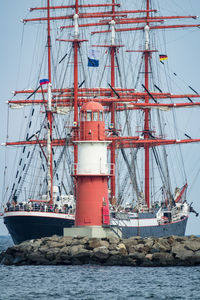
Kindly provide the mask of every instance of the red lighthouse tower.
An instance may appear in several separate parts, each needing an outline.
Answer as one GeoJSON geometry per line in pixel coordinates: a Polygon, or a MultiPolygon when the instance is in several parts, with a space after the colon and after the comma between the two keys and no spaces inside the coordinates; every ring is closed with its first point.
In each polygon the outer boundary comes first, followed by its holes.
{"type": "Polygon", "coordinates": [[[110,225],[109,212],[108,189],[108,181],[109,169],[107,161],[107,147],[110,142],[106,141],[104,115],[103,106],[96,102],[88,102],[82,106],[80,113],[80,140],[75,142],[78,146],[78,163],[75,167],[75,172],[77,179],[76,211],[75,222],[75,226],[102,226],[103,224],[110,225]]]}

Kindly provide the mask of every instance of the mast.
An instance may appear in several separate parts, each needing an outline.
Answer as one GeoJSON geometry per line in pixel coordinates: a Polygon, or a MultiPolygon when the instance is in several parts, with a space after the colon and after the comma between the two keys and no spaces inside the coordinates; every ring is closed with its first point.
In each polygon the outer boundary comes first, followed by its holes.
{"type": "MultiPolygon", "coordinates": [[[[78,37],[79,37],[78,18],[78,0],[76,0],[75,8],[74,23],[74,38],[73,42],[74,54],[74,140],[77,140],[78,136],[78,92],[78,54],[79,42],[78,37]]],[[[78,162],[78,148],[77,144],[74,144],[74,164],[76,165],[78,162]]],[[[76,193],[76,187],[75,189],[75,195],[76,193]]]]}
{"type": "Polygon", "coordinates": [[[51,87],[51,83],[49,83],[48,86],[48,95],[47,114],[48,125],[47,128],[47,167],[48,171],[47,178],[47,199],[51,205],[53,202],[53,168],[52,161],[53,163],[52,144],[52,98],[51,87]]]}
{"type": "Polygon", "coordinates": [[[51,83],[51,37],[50,30],[51,32],[50,25],[50,0],[47,0],[47,32],[48,36],[47,38],[48,54],[48,78],[51,83]]]}
{"type": "MultiPolygon", "coordinates": [[[[146,144],[144,148],[145,152],[145,200],[148,207],[149,209],[150,205],[150,178],[149,155],[149,144],[146,144]]],[[[145,28],[144,26],[145,38],[145,50],[144,54],[145,68],[145,77],[144,79],[145,83],[145,87],[148,92],[149,88],[149,28],[149,22],[147,22],[145,28]]],[[[149,122],[150,112],[148,108],[147,107],[144,111],[144,139],[149,139],[149,122]]],[[[147,13],[146,12],[147,21],[149,18],[149,0],[146,0],[146,7],[147,13]]],[[[146,93],[145,100],[145,104],[149,104],[149,97],[148,93],[146,93]]]]}
{"type": "Polygon", "coordinates": [[[48,93],[47,114],[47,120],[48,124],[47,129],[47,167],[48,171],[47,178],[47,199],[51,205],[53,202],[53,161],[52,140],[52,106],[51,79],[51,45],[50,24],[50,0],[47,0],[47,30],[48,38],[47,36],[48,56],[48,77],[49,81],[48,88],[48,93]]]}
{"type": "MultiPolygon", "coordinates": [[[[111,45],[110,50],[111,70],[111,85],[113,89],[115,86],[115,55],[116,51],[115,32],[115,19],[114,17],[110,23],[111,27],[111,45]]],[[[112,102],[111,105],[111,121],[113,129],[115,130],[116,125],[115,124],[115,106],[116,106],[114,102],[112,102]]],[[[111,199],[114,198],[115,198],[115,189],[116,191],[115,182],[115,176],[114,174],[111,178],[111,199]]],[[[114,140],[111,145],[111,164],[114,165],[116,160],[115,157],[115,150],[116,148],[114,140]]],[[[112,10],[113,16],[115,13],[115,0],[112,0],[112,5],[113,3],[112,10]]],[[[111,92],[111,97],[114,97],[114,93],[112,89],[111,92]]]]}

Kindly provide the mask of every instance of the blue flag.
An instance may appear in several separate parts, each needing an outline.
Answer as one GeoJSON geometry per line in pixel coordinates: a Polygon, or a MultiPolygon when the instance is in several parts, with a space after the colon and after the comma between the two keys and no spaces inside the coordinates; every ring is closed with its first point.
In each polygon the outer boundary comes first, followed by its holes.
{"type": "Polygon", "coordinates": [[[95,49],[90,49],[88,55],[88,66],[91,67],[99,67],[99,51],[95,49]]]}

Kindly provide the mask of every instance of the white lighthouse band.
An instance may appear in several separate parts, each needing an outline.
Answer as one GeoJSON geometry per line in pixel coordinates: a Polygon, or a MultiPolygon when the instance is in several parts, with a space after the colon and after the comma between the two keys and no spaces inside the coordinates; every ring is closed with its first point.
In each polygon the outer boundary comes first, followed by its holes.
{"type": "Polygon", "coordinates": [[[108,141],[90,141],[86,140],[88,141],[74,141],[78,146],[78,164],[74,166],[76,171],[77,175],[92,175],[90,174],[97,175],[108,175],[111,173],[111,169],[113,170],[112,164],[108,163],[107,160],[107,149],[108,145],[112,142],[108,141]]]}

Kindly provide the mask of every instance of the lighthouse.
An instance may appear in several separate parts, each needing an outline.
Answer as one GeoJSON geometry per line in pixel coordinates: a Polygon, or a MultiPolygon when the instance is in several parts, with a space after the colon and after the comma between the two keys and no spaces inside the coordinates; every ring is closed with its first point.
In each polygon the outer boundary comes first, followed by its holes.
{"type": "Polygon", "coordinates": [[[74,173],[73,175],[76,179],[76,204],[75,227],[71,228],[64,228],[64,235],[74,236],[77,235],[93,237],[106,237],[115,234],[110,228],[109,200],[108,197],[108,178],[113,175],[114,171],[114,166],[113,166],[107,162],[107,149],[110,142],[106,139],[104,115],[104,110],[102,104],[93,101],[85,103],[81,108],[80,113],[79,139],[72,142],[78,145],[78,163],[74,165],[74,173]]]}
{"type": "Polygon", "coordinates": [[[109,215],[108,188],[108,183],[109,169],[107,161],[107,147],[110,142],[106,141],[105,130],[104,113],[102,105],[96,102],[88,102],[82,106],[80,113],[80,141],[76,142],[78,146],[78,163],[75,168],[77,179],[76,211],[75,220],[75,226],[102,226],[103,224],[108,225],[110,224],[109,215]]]}

